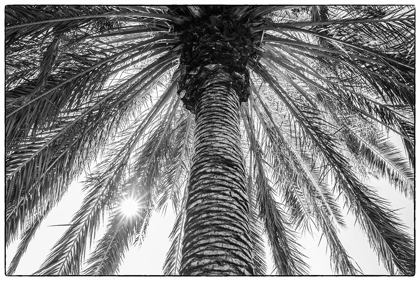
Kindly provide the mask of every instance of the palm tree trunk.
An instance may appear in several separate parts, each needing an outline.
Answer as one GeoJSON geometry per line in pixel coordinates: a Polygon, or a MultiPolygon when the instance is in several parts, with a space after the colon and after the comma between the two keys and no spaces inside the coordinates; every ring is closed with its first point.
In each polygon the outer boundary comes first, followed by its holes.
{"type": "Polygon", "coordinates": [[[196,119],[195,148],[189,183],[185,227],[180,274],[185,275],[253,275],[250,231],[249,226],[247,193],[245,187],[245,173],[243,157],[240,144],[239,117],[239,98],[232,86],[233,76],[224,70],[219,70],[216,75],[206,81],[199,91],[195,106],[196,119]]]}

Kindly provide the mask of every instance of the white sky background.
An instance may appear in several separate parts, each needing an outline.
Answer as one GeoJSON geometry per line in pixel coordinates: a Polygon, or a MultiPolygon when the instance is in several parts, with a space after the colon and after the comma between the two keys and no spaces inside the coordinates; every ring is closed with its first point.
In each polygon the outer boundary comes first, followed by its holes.
{"type": "MultiPolygon", "coordinates": [[[[20,262],[14,275],[29,275],[37,271],[54,245],[68,227],[48,227],[48,225],[69,223],[73,215],[79,208],[82,200],[81,191],[81,185],[76,182],[69,187],[69,191],[63,198],[61,203],[53,210],[43,222],[20,262]]],[[[159,213],[153,215],[148,228],[148,233],[141,247],[133,247],[125,256],[125,261],[120,267],[120,275],[161,275],[163,263],[170,244],[168,237],[173,225],[174,217],[168,206],[165,218],[159,213]]],[[[386,270],[380,265],[376,254],[371,250],[366,237],[359,229],[358,225],[354,226],[354,216],[343,211],[343,215],[347,216],[347,228],[340,231],[341,241],[351,257],[357,262],[365,274],[387,274],[386,270]]],[[[400,209],[397,213],[404,224],[408,227],[407,232],[412,235],[414,231],[414,204],[398,192],[384,180],[380,181],[374,180],[368,184],[375,186],[380,196],[391,200],[391,209],[400,209]]],[[[324,238],[318,247],[319,234],[314,233],[314,237],[307,236],[299,240],[303,247],[303,253],[308,256],[307,260],[311,267],[310,273],[315,275],[324,274],[331,274],[329,258],[326,254],[326,244],[324,238]]],[[[4,248],[3,275],[14,255],[18,242],[17,240],[8,249],[4,248]]],[[[72,4],[117,4],[110,1],[72,1],[72,4]]],[[[339,3],[342,1],[335,1],[336,4],[367,4],[362,1],[351,1],[351,3],[339,3]]],[[[389,3],[385,1],[370,1],[369,4],[396,4],[396,2],[389,3]]],[[[267,274],[272,273],[271,258],[269,255],[267,274]]],[[[264,1],[257,4],[279,4],[279,1],[264,1]]],[[[209,3],[209,1],[200,1],[184,1],[183,4],[191,3],[209,3]]],[[[166,4],[170,1],[154,0],[152,4],[166,4]]],[[[36,4],[58,4],[53,1],[41,1],[36,4]]],[[[256,4],[256,1],[241,1],[241,4],[256,4]]],[[[17,1],[8,4],[27,4],[27,1],[17,1]]],[[[0,108],[4,109],[4,98],[0,98],[0,108]]],[[[0,148],[1,154],[4,158],[4,144],[0,148]]],[[[4,135],[4,127],[0,125],[0,134],[4,135]]],[[[217,4],[233,3],[231,1],[221,1],[217,4]]],[[[317,1],[317,4],[330,4],[324,1],[317,1]]],[[[4,33],[0,33],[0,38],[4,43],[4,33]]],[[[4,76],[1,74],[0,80],[4,86],[4,76]]],[[[139,4],[131,1],[123,1],[128,4],[139,4]]],[[[407,1],[403,4],[414,4],[414,1],[407,1]]],[[[4,62],[2,58],[0,65],[4,70],[4,62]]],[[[4,231],[0,231],[2,239],[4,241],[4,231]]],[[[303,3],[302,1],[296,0],[293,4],[303,3]]],[[[4,27],[4,21],[0,21],[0,27],[4,27]]],[[[4,114],[0,114],[0,120],[4,120],[4,114]]],[[[5,173],[2,165],[0,172],[5,173]]],[[[2,57],[5,52],[0,52],[2,57]]],[[[0,162],[4,166],[4,161],[0,162]]],[[[99,232],[97,237],[101,237],[99,232]]],[[[4,204],[2,208],[4,213],[4,204]]]]}

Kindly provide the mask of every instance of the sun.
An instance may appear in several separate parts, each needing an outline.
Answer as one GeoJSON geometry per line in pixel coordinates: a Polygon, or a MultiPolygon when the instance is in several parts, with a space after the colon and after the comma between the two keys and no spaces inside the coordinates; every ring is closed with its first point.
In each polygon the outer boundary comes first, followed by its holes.
{"type": "Polygon", "coordinates": [[[119,210],[125,217],[130,218],[131,218],[139,214],[140,206],[139,201],[137,200],[133,197],[127,197],[122,200],[119,207],[119,210]]]}

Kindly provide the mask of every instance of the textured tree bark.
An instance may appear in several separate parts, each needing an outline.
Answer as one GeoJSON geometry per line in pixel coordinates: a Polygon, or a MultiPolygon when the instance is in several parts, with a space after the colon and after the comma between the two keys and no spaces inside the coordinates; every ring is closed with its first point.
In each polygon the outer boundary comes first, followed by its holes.
{"type": "Polygon", "coordinates": [[[248,213],[248,202],[245,184],[245,173],[243,157],[240,144],[239,115],[239,98],[234,89],[230,87],[233,77],[221,69],[217,74],[208,79],[198,96],[195,108],[196,117],[195,150],[189,184],[185,228],[180,275],[253,275],[250,231],[248,213]]]}

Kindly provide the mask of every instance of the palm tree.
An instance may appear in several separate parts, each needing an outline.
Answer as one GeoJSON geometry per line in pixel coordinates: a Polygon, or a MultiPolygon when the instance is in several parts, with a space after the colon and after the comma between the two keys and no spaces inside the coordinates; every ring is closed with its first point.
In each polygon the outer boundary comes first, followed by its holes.
{"type": "Polygon", "coordinates": [[[70,183],[85,171],[84,201],[67,230],[36,273],[41,275],[116,274],[126,251],[132,244],[141,244],[153,210],[163,210],[171,203],[177,218],[170,237],[172,242],[164,267],[164,274],[239,275],[265,274],[264,246],[262,234],[266,232],[277,275],[307,274],[308,270],[295,234],[316,228],[325,236],[331,255],[331,263],[334,274],[361,274],[339,239],[338,230],[347,224],[336,198],[343,198],[346,209],[353,213],[378,257],[390,274],[414,275],[414,251],[412,238],[405,230],[394,210],[366,183],[370,175],[385,178],[408,198],[414,198],[414,6],[11,6],[5,8],[6,84],[6,245],[22,234],[22,241],[8,271],[12,274],[40,223],[66,192],[70,183]],[[85,262],[86,246],[92,241],[105,213],[109,215],[108,229],[85,262]],[[133,197],[142,207],[134,218],[125,217],[119,210],[121,199],[133,197]],[[389,140],[388,131],[401,138],[408,158],[389,140]]]}

